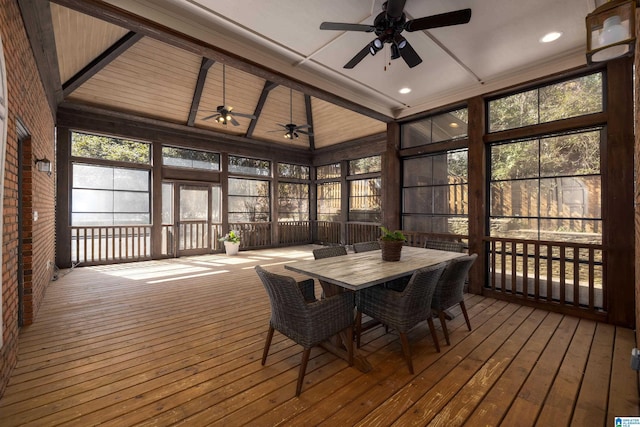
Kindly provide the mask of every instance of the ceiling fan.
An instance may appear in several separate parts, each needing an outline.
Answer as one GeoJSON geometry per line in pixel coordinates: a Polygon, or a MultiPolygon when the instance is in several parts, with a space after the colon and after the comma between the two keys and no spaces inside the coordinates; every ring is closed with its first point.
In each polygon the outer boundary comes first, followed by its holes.
{"type": "Polygon", "coordinates": [[[423,61],[409,43],[401,34],[404,30],[411,32],[469,23],[471,16],[471,9],[464,9],[425,17],[407,20],[404,12],[405,0],[388,0],[382,4],[383,12],[377,15],[372,25],[329,22],[323,22],[320,26],[321,30],[374,32],[378,37],[368,44],[347,63],[343,68],[352,69],[369,54],[374,55],[383,48],[385,43],[391,44],[391,59],[402,57],[411,69],[423,61]]]}
{"type": "MultiPolygon", "coordinates": [[[[309,136],[313,136],[310,130],[308,131],[303,129],[309,129],[312,127],[307,124],[301,125],[297,125],[293,123],[292,112],[292,89],[290,89],[290,123],[286,124],[276,124],[279,126],[283,127],[285,131],[284,138],[289,139],[297,139],[299,136],[299,134],[304,134],[309,136]]],[[[282,130],[275,130],[273,131],[267,131],[270,132],[279,132],[282,130]]]]}
{"type": "Polygon", "coordinates": [[[256,119],[256,115],[245,114],[236,112],[232,112],[233,107],[227,106],[226,103],[226,95],[225,91],[226,83],[226,71],[225,64],[223,64],[223,105],[218,106],[214,114],[205,117],[201,120],[208,120],[214,118],[219,123],[225,125],[230,121],[234,126],[238,126],[240,123],[233,117],[235,116],[247,118],[252,119],[256,119]]]}

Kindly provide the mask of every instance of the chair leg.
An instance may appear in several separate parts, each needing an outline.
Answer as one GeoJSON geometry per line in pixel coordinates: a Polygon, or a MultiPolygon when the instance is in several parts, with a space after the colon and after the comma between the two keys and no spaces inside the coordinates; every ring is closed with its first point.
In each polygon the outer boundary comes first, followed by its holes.
{"type": "Polygon", "coordinates": [[[443,331],[447,345],[450,345],[450,341],[448,332],[446,324],[445,314],[443,310],[439,310],[439,317],[440,321],[443,331]]]}
{"type": "Polygon", "coordinates": [[[408,367],[409,371],[410,374],[414,374],[413,366],[412,364],[412,360],[408,338],[406,333],[401,332],[399,333],[401,340],[402,348],[404,357],[408,367]]]}
{"type": "Polygon", "coordinates": [[[360,343],[362,328],[362,312],[358,310],[356,314],[355,322],[356,332],[356,344],[357,348],[360,348],[360,343]]]}
{"type": "Polygon", "coordinates": [[[270,346],[273,337],[274,331],[274,327],[270,326],[268,331],[263,352],[262,360],[261,364],[264,366],[266,362],[266,360],[270,346]]]}
{"type": "Polygon", "coordinates": [[[436,349],[438,353],[440,352],[440,348],[438,338],[436,333],[434,324],[433,320],[430,316],[427,320],[428,324],[436,349]]]}
{"type": "Polygon", "coordinates": [[[460,304],[461,309],[465,319],[469,331],[473,330],[472,329],[471,327],[469,318],[467,313],[466,308],[464,301],[461,301],[460,304]]]}
{"type": "Polygon", "coordinates": [[[302,387],[308,361],[310,356],[311,348],[305,348],[303,352],[302,357],[296,388],[296,396],[300,395],[302,387]]]}

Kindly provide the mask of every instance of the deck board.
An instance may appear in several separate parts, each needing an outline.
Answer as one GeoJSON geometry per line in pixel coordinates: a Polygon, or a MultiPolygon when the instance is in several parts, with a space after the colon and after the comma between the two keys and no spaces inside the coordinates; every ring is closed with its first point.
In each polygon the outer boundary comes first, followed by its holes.
{"type": "Polygon", "coordinates": [[[416,424],[438,426],[487,425],[610,425],[613,416],[640,416],[638,404],[638,375],[629,368],[630,351],[636,345],[633,331],[622,328],[475,295],[465,295],[473,331],[468,331],[458,308],[453,309],[456,318],[448,322],[452,346],[445,345],[439,322],[435,321],[442,351],[436,353],[426,322],[409,332],[415,375],[409,375],[396,332],[377,327],[363,333],[361,350],[374,368],[365,374],[318,347],[312,351],[301,397],[293,396],[302,349],[276,332],[265,367],[260,362],[270,314],[269,301],[253,267],[259,264],[275,272],[301,279],[305,276],[284,269],[284,263],[313,258],[310,246],[241,252],[239,256],[211,255],[109,266],[81,267],[65,272],[49,287],[36,321],[20,331],[18,363],[0,402],[0,425],[84,425],[101,423],[107,426],[154,425],[217,426],[270,425],[345,425],[380,426],[416,424]]]}

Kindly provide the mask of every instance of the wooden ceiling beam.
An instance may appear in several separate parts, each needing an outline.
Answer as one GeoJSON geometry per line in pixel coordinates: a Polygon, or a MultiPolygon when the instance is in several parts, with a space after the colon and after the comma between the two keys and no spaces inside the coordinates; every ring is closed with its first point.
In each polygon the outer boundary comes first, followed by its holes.
{"type": "Polygon", "coordinates": [[[267,97],[271,90],[278,86],[278,84],[267,80],[265,83],[257,104],[255,110],[253,114],[256,118],[251,120],[250,124],[245,135],[246,138],[251,138],[255,129],[256,125],[266,101],[267,97]]]}
{"type": "Polygon", "coordinates": [[[203,90],[207,75],[210,68],[215,62],[215,60],[204,57],[202,59],[201,65],[197,79],[196,85],[193,96],[189,116],[187,122],[187,126],[194,126],[196,116],[198,111],[203,90]]]}
{"type": "Polygon", "coordinates": [[[121,38],[78,72],[62,85],[63,96],[66,97],[88,80],[95,75],[137,42],[144,36],[144,35],[130,31],[121,38]]]}
{"type": "Polygon", "coordinates": [[[240,136],[227,134],[213,130],[187,126],[183,124],[172,123],[157,119],[148,118],[129,113],[119,112],[102,108],[65,101],[59,106],[57,120],[57,126],[73,128],[79,131],[98,132],[120,137],[136,139],[175,146],[182,146],[195,149],[222,152],[229,152],[238,155],[263,157],[270,160],[286,159],[292,162],[299,162],[303,164],[311,164],[311,153],[305,148],[292,147],[285,144],[250,139],[240,136]]]}
{"type": "Polygon", "coordinates": [[[18,4],[20,9],[25,28],[31,45],[40,77],[44,87],[46,95],[53,117],[55,118],[57,107],[63,100],[63,96],[60,78],[59,66],[57,58],[54,33],[51,12],[50,3],[46,1],[34,0],[18,0],[18,4]]]}
{"type": "Polygon", "coordinates": [[[278,71],[274,70],[230,52],[198,39],[112,5],[100,0],[51,0],[63,6],[155,39],[186,51],[224,63],[237,69],[323,100],[358,113],[386,123],[393,122],[393,118],[374,110],[355,103],[349,100],[314,86],[292,78],[278,71]]]}
{"type": "Polygon", "coordinates": [[[311,151],[315,151],[315,140],[313,134],[313,119],[311,99],[310,95],[305,94],[304,97],[305,102],[306,118],[306,123],[310,126],[309,130],[310,134],[308,135],[309,143],[309,147],[311,151]]]}

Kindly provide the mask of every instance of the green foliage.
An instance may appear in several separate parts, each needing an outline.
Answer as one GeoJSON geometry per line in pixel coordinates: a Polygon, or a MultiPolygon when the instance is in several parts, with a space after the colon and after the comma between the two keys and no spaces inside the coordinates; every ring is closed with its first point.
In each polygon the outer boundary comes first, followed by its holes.
{"type": "Polygon", "coordinates": [[[141,142],[104,136],[86,134],[74,132],[72,134],[72,156],[81,157],[146,164],[150,164],[150,144],[141,142]]]}
{"type": "Polygon", "coordinates": [[[349,173],[352,175],[369,173],[381,171],[381,156],[372,156],[370,157],[362,158],[349,161],[349,173]]]}
{"type": "Polygon", "coordinates": [[[223,237],[218,239],[218,240],[222,242],[226,241],[234,243],[240,243],[240,237],[234,232],[236,231],[231,230],[230,232],[223,237]]]}
{"type": "Polygon", "coordinates": [[[387,228],[383,226],[379,226],[382,233],[382,235],[380,239],[386,241],[404,241],[407,239],[404,235],[400,230],[396,230],[392,232],[387,228]]]}

